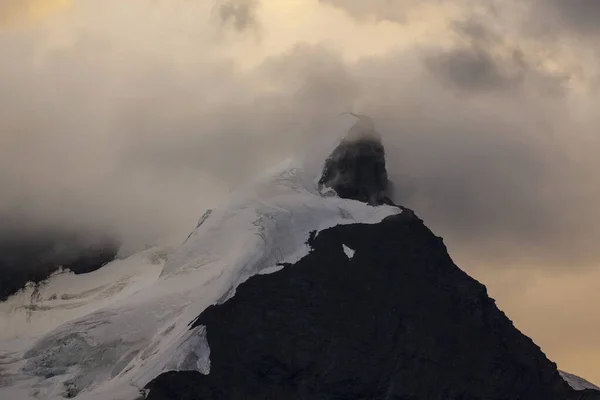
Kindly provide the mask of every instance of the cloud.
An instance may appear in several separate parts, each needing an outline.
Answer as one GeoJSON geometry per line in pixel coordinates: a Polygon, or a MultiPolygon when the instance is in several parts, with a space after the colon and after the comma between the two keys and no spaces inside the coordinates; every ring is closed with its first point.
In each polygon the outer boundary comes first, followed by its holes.
{"type": "Polygon", "coordinates": [[[367,2],[339,0],[318,0],[324,4],[328,4],[344,10],[350,15],[361,20],[372,18],[400,22],[405,22],[409,11],[419,3],[414,0],[375,0],[367,2]]]}
{"type": "Polygon", "coordinates": [[[224,0],[218,3],[218,13],[222,24],[226,25],[231,24],[237,31],[241,32],[258,25],[257,16],[257,8],[259,4],[258,0],[224,0]]]}
{"type": "MultiPolygon", "coordinates": [[[[583,113],[576,122],[569,113],[575,99],[562,80],[539,67],[537,55],[507,44],[505,39],[484,26],[462,25],[461,38],[451,48],[419,45],[349,63],[328,45],[300,45],[272,56],[247,71],[211,40],[211,27],[198,28],[191,18],[182,35],[167,15],[152,23],[172,24],[158,29],[143,23],[127,37],[119,36],[119,28],[131,25],[136,13],[153,7],[140,1],[123,10],[127,16],[107,30],[98,19],[72,42],[37,56],[40,41],[30,43],[30,48],[3,43],[5,49],[12,49],[11,61],[3,66],[0,84],[3,93],[12,93],[3,103],[2,211],[14,213],[14,209],[36,221],[101,226],[131,235],[185,229],[224,193],[299,148],[305,148],[328,128],[337,113],[350,110],[371,115],[384,135],[392,173],[405,176],[409,183],[398,182],[399,195],[444,234],[452,246],[501,253],[510,249],[514,259],[538,258],[535,264],[590,263],[599,256],[594,247],[573,239],[575,233],[600,238],[600,234],[588,220],[571,211],[590,208],[598,194],[589,190],[595,160],[574,145],[584,147],[595,116],[583,113]],[[161,42],[162,28],[171,33],[173,42],[161,42]],[[554,216],[563,203],[577,205],[554,216]],[[134,42],[138,52],[129,52],[134,42]],[[194,51],[203,42],[203,52],[194,51]]],[[[202,11],[201,7],[175,10],[165,5],[175,15],[202,11]]],[[[94,7],[89,4],[78,14],[88,19],[94,7]]],[[[577,101],[591,104],[594,98],[577,95],[577,101]]]]}
{"type": "MultiPolygon", "coordinates": [[[[170,22],[168,14],[159,21],[174,25],[146,30],[155,20],[136,29],[137,11],[158,11],[148,3],[139,1],[121,9],[120,20],[109,14],[104,17],[91,5],[78,10],[79,18],[87,18],[84,35],[77,31],[72,42],[45,51],[42,36],[31,39],[30,33],[0,43],[10,58],[0,68],[1,117],[0,214],[19,214],[31,224],[62,225],[84,230],[99,229],[114,231],[127,238],[160,236],[188,231],[207,207],[212,207],[224,193],[286,157],[309,137],[318,135],[318,126],[339,113],[343,97],[354,90],[344,82],[341,60],[325,51],[309,50],[318,63],[303,65],[304,50],[298,49],[293,55],[273,58],[253,73],[247,74],[226,57],[217,55],[222,44],[211,42],[212,28],[197,28],[197,16],[182,27],[180,21],[170,22]],[[165,30],[173,35],[172,41],[164,42],[162,36],[165,30]],[[266,89],[268,82],[277,82],[277,90],[266,89]],[[331,74],[337,75],[330,84],[326,80],[331,74]],[[286,62],[295,75],[287,75],[286,62]]],[[[180,16],[202,11],[208,16],[211,9],[175,10],[165,7],[180,16]]]]}
{"type": "Polygon", "coordinates": [[[39,19],[53,12],[67,8],[72,5],[72,0],[2,0],[0,3],[0,26],[14,25],[33,20],[39,19]]]}
{"type": "Polygon", "coordinates": [[[504,42],[498,34],[475,20],[457,21],[454,25],[455,30],[463,39],[462,43],[449,49],[434,49],[425,57],[425,66],[444,83],[449,84],[460,90],[471,91],[494,91],[519,90],[525,88],[537,91],[541,94],[549,94],[556,96],[564,93],[565,87],[570,78],[567,73],[560,73],[548,71],[538,64],[519,46],[504,42]]]}
{"type": "Polygon", "coordinates": [[[343,10],[353,17],[363,21],[372,18],[405,24],[411,17],[425,10],[435,10],[439,13],[450,12],[450,15],[465,14],[472,16],[479,16],[486,15],[502,19],[506,18],[527,25],[534,23],[537,29],[542,26],[547,30],[556,32],[575,31],[581,33],[592,34],[599,29],[597,21],[600,16],[600,4],[594,0],[575,0],[571,1],[553,0],[529,0],[524,2],[515,0],[495,0],[484,2],[480,2],[472,0],[456,0],[449,2],[438,0],[377,0],[366,2],[358,0],[318,0],[324,4],[328,4],[343,10]]]}
{"type": "MultiPolygon", "coordinates": [[[[255,174],[311,143],[331,129],[338,113],[351,110],[372,116],[384,136],[392,177],[396,174],[399,199],[414,207],[455,248],[481,253],[510,254],[513,260],[536,259],[535,265],[588,264],[600,256],[592,242],[574,239],[583,236],[600,239],[593,217],[572,211],[590,209],[599,194],[590,189],[595,163],[587,137],[594,125],[593,98],[570,92],[562,75],[555,75],[543,69],[538,54],[513,45],[486,25],[451,23],[449,33],[458,37],[452,47],[417,44],[376,56],[366,55],[355,62],[346,60],[342,53],[325,44],[301,44],[267,57],[253,67],[245,67],[241,56],[230,52],[236,44],[213,40],[214,26],[198,24],[201,14],[209,19],[213,6],[179,2],[177,6],[136,0],[121,8],[117,17],[108,11],[116,2],[100,7],[83,1],[69,21],[74,38],[46,50],[44,39],[29,33],[0,42],[10,60],[0,67],[0,93],[11,93],[2,100],[2,140],[0,213],[18,213],[37,223],[100,227],[129,237],[162,235],[189,230],[198,216],[227,192],[255,174]],[[156,16],[146,22],[138,21],[140,11],[156,16]],[[587,114],[580,104],[591,104],[587,114]],[[569,113],[577,105],[579,116],[569,113]]],[[[252,43],[259,48],[269,43],[252,43]]]]}
{"type": "Polygon", "coordinates": [[[501,70],[490,54],[483,49],[475,47],[476,48],[463,48],[441,53],[436,53],[427,59],[427,63],[433,72],[438,75],[444,80],[460,88],[468,90],[482,90],[507,89],[513,86],[517,77],[506,76],[501,70]]]}
{"type": "Polygon", "coordinates": [[[600,17],[600,3],[593,0],[574,0],[570,1],[552,0],[533,0],[532,18],[537,19],[538,23],[542,24],[546,31],[563,32],[567,31],[575,32],[586,35],[597,35],[600,28],[597,22],[600,17]]]}

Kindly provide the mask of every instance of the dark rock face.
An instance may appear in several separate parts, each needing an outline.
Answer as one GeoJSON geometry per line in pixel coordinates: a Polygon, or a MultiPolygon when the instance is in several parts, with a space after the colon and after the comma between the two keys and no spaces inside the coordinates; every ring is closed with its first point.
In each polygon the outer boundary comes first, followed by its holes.
{"type": "Polygon", "coordinates": [[[115,259],[119,246],[116,242],[109,239],[104,239],[91,241],[83,240],[74,234],[42,232],[35,233],[29,232],[16,232],[12,234],[8,232],[0,238],[0,302],[24,287],[27,282],[38,283],[46,279],[60,268],[69,269],[77,274],[92,272],[115,259]]]}
{"type": "Polygon", "coordinates": [[[309,241],[312,252],[298,262],[270,275],[254,276],[239,287],[235,296],[223,304],[210,306],[190,326],[206,325],[212,370],[206,376],[196,372],[170,372],[161,375],[147,385],[150,400],[203,399],[294,400],[516,400],[595,399],[597,392],[574,392],[560,376],[556,367],[529,338],[519,332],[488,296],[485,287],[460,270],[451,260],[441,239],[435,236],[411,210],[374,225],[359,224],[339,226],[323,231],[309,241]],[[343,244],[356,251],[350,260],[342,248],[343,244]]]}
{"type": "Polygon", "coordinates": [[[375,205],[383,204],[388,194],[388,188],[389,184],[385,161],[385,148],[377,138],[366,138],[342,141],[327,159],[319,184],[334,189],[340,197],[352,199],[375,205]]]}
{"type": "Polygon", "coordinates": [[[572,398],[572,399],[577,400],[600,400],[600,391],[595,390],[591,389],[583,389],[585,390],[578,391],[576,392],[572,398]]]}

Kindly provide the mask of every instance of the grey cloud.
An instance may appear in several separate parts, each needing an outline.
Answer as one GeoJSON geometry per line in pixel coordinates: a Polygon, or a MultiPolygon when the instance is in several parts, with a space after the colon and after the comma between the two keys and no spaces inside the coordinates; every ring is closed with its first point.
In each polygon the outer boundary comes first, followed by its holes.
{"type": "MultiPolygon", "coordinates": [[[[451,65],[461,63],[470,68],[476,68],[471,72],[491,74],[483,77],[483,89],[489,84],[507,79],[519,87],[522,74],[532,75],[523,80],[530,82],[535,80],[541,95],[563,92],[563,84],[572,81],[591,90],[598,90],[596,83],[599,79],[600,53],[598,43],[599,23],[598,2],[591,0],[562,1],[558,0],[491,0],[483,2],[475,0],[455,0],[451,1],[431,0],[384,0],[372,1],[350,0],[320,0],[321,2],[338,8],[359,21],[366,22],[377,20],[388,21],[403,25],[409,23],[408,19],[424,10],[426,14],[446,14],[446,22],[455,28],[455,32],[466,37],[473,48],[460,54],[449,54],[441,61],[451,65]],[[516,64],[511,67],[503,61],[501,67],[509,66],[509,70],[495,68],[500,64],[486,56],[497,45],[512,47],[517,58],[523,53],[527,64],[521,71],[515,70],[516,64]],[[540,58],[553,58],[559,62],[555,77],[540,71],[544,68],[539,68],[540,58]],[[520,42],[530,50],[521,50],[520,42]],[[530,59],[528,52],[535,52],[535,56],[530,59]]],[[[449,81],[463,79],[458,75],[466,71],[460,68],[458,73],[453,73],[449,81]]],[[[441,71],[450,71],[447,67],[441,71]]],[[[470,85],[476,82],[469,80],[470,85]]]]}
{"type": "Polygon", "coordinates": [[[439,50],[435,49],[427,51],[425,55],[425,64],[432,73],[444,83],[463,91],[470,92],[495,91],[517,90],[527,86],[541,94],[560,95],[564,93],[564,85],[569,80],[569,76],[545,71],[528,59],[528,55],[520,48],[504,43],[501,36],[473,18],[453,23],[455,30],[464,38],[466,43],[449,50],[439,50]],[[503,55],[495,54],[499,52],[503,55]]]}
{"type": "Polygon", "coordinates": [[[597,23],[600,19],[600,2],[593,0],[571,0],[567,1],[557,0],[534,0],[534,5],[532,18],[544,18],[548,22],[543,26],[550,31],[560,31],[564,32],[566,30],[595,35],[600,31],[600,24],[597,23]]]}
{"type": "Polygon", "coordinates": [[[472,19],[461,20],[454,22],[454,29],[460,34],[461,34],[471,41],[475,42],[481,45],[486,44],[495,43],[499,41],[499,37],[488,27],[481,21],[476,20],[475,18],[470,18],[472,19]]]}
{"type": "Polygon", "coordinates": [[[411,12],[424,5],[442,8],[449,5],[465,8],[470,14],[477,10],[483,9],[487,12],[493,12],[496,1],[513,1],[511,0],[495,0],[483,2],[476,0],[454,0],[450,2],[443,0],[373,0],[369,1],[355,0],[317,0],[321,3],[335,7],[345,12],[352,17],[360,21],[364,21],[374,19],[380,21],[387,21],[402,24],[409,22],[411,16],[411,12]]]}
{"type": "Polygon", "coordinates": [[[256,8],[259,4],[258,0],[223,0],[218,3],[218,13],[222,24],[226,25],[230,24],[238,31],[244,31],[257,26],[258,22],[256,12],[256,8]]]}
{"type": "MultiPolygon", "coordinates": [[[[343,10],[355,18],[362,20],[366,18],[373,17],[379,20],[385,20],[402,23],[406,22],[407,14],[409,10],[420,2],[417,0],[373,0],[369,1],[351,0],[319,0],[320,3],[328,4],[343,10]]],[[[428,0],[438,2],[439,0],[428,0]]]]}
{"type": "Polygon", "coordinates": [[[459,88],[471,91],[476,90],[485,90],[506,89],[512,87],[519,78],[505,75],[501,70],[491,55],[483,49],[475,47],[473,48],[461,48],[451,51],[434,54],[426,59],[427,64],[434,74],[459,88]]]}
{"type": "MultiPolygon", "coordinates": [[[[597,22],[600,17],[600,4],[595,0],[528,0],[524,2],[516,0],[492,0],[484,2],[469,0],[454,0],[450,4],[464,8],[465,14],[472,15],[479,14],[494,18],[512,19],[523,23],[524,31],[533,31],[549,33],[564,32],[569,31],[588,34],[595,34],[600,28],[597,22]],[[527,17],[523,18],[523,12],[527,13],[527,17]]],[[[439,0],[376,0],[372,1],[350,0],[318,0],[323,3],[332,5],[343,10],[354,17],[360,19],[372,17],[382,20],[386,20],[401,23],[405,22],[410,11],[416,7],[425,3],[442,5],[450,3],[439,0]]]]}
{"type": "Polygon", "coordinates": [[[425,64],[430,72],[443,83],[465,92],[477,93],[475,92],[519,90],[528,85],[528,89],[533,90],[543,95],[561,96],[565,91],[565,84],[569,79],[569,75],[551,74],[538,69],[528,63],[523,52],[517,49],[512,49],[512,56],[504,60],[496,57],[479,45],[464,47],[459,47],[452,50],[436,52],[429,54],[425,57],[425,64]]]}

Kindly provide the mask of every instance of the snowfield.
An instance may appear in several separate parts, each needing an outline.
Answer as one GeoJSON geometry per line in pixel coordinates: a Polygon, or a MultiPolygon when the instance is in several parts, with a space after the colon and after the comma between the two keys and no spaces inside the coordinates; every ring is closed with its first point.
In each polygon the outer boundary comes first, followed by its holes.
{"type": "Polygon", "coordinates": [[[169,254],[167,249],[152,249],[109,264],[94,273],[79,276],[64,272],[54,275],[39,288],[29,287],[0,304],[0,398],[20,399],[76,397],[86,399],[133,399],[140,396],[140,389],[161,373],[172,370],[196,370],[204,374],[210,374],[210,349],[206,340],[206,328],[202,326],[189,331],[189,324],[209,305],[223,302],[235,295],[236,287],[255,274],[273,273],[283,268],[282,263],[294,263],[309,252],[307,241],[312,231],[318,231],[340,224],[377,223],[387,217],[402,212],[399,208],[388,206],[373,207],[357,201],[341,199],[330,192],[320,194],[316,184],[323,164],[290,160],[234,193],[231,201],[205,214],[198,226],[181,246],[169,254]]]}

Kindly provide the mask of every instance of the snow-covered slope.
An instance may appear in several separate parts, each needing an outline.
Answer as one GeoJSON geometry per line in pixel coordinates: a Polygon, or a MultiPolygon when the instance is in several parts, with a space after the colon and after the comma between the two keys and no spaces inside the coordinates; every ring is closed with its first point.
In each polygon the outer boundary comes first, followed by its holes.
{"type": "Polygon", "coordinates": [[[599,387],[580,377],[570,373],[563,371],[559,371],[560,374],[567,383],[574,389],[580,391],[588,389],[595,390],[600,392],[600,387],[599,387]]]}
{"type": "Polygon", "coordinates": [[[67,270],[55,273],[47,280],[37,285],[31,283],[19,292],[0,304],[0,341],[15,338],[25,339],[36,338],[63,323],[113,303],[149,285],[157,279],[161,272],[169,249],[153,248],[134,255],[126,259],[113,261],[102,268],[88,274],[76,275],[67,270]]]}
{"type": "Polygon", "coordinates": [[[39,289],[29,288],[0,305],[0,398],[57,398],[76,395],[80,398],[129,398],[160,373],[171,370],[196,370],[207,374],[210,370],[210,350],[205,340],[205,327],[188,330],[189,323],[209,305],[222,302],[235,294],[236,287],[253,275],[273,272],[281,268],[283,263],[293,263],[308,253],[307,240],[311,232],[342,224],[361,222],[376,223],[388,216],[400,213],[400,208],[389,206],[373,207],[358,201],[320,195],[317,186],[321,165],[306,161],[290,160],[232,195],[232,200],[209,213],[181,246],[161,266],[164,250],[153,250],[111,263],[93,274],[78,276],[58,273],[39,289]]]}

